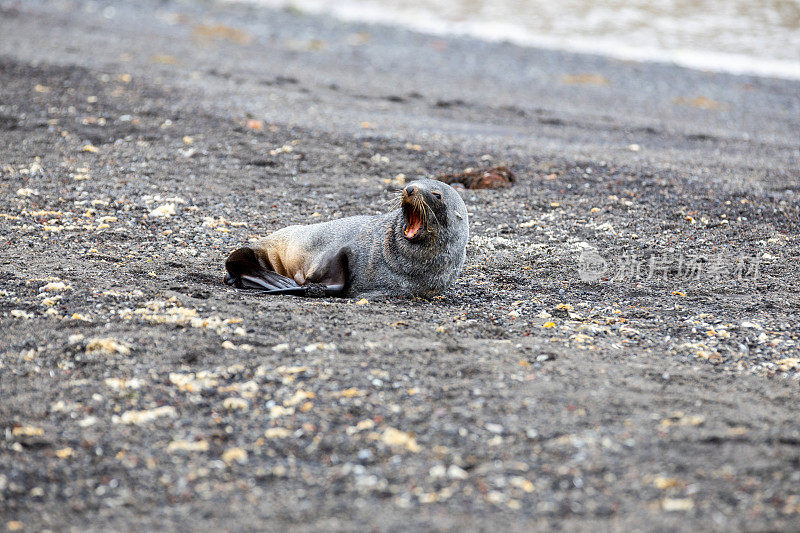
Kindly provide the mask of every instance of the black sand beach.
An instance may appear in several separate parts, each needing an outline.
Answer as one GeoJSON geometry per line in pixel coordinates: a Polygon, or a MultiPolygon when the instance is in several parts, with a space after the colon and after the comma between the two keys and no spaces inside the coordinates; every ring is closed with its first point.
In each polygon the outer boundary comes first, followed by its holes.
{"type": "Polygon", "coordinates": [[[23,531],[192,530],[796,530],[800,525],[800,328],[800,135],[800,82],[694,71],[338,22],[293,11],[279,12],[216,2],[0,2],[0,527],[23,531]],[[238,292],[221,284],[225,255],[248,240],[286,225],[382,211],[403,179],[502,165],[512,168],[519,181],[509,189],[464,191],[472,232],[465,269],[453,290],[433,300],[368,301],[266,297],[238,292]]]}

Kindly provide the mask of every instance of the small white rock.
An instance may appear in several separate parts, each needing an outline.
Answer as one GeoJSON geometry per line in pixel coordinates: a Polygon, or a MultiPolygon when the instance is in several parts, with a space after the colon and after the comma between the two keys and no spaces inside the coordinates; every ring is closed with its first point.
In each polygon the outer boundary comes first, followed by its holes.
{"type": "Polygon", "coordinates": [[[447,476],[452,479],[467,479],[469,476],[468,472],[456,465],[453,464],[448,467],[447,472],[447,476]]]}
{"type": "Polygon", "coordinates": [[[78,426],[82,427],[83,428],[89,427],[95,424],[99,421],[97,417],[89,415],[78,422],[77,421],[78,426]]]}
{"type": "Polygon", "coordinates": [[[485,426],[486,429],[491,432],[497,434],[502,434],[504,429],[502,425],[493,423],[487,423],[485,426]]]}
{"type": "Polygon", "coordinates": [[[441,464],[437,464],[429,470],[429,477],[435,479],[444,478],[447,474],[447,470],[445,466],[441,464]]]}
{"type": "Polygon", "coordinates": [[[149,216],[153,217],[157,217],[166,218],[176,214],[176,205],[173,203],[167,203],[149,212],[149,216]]]}

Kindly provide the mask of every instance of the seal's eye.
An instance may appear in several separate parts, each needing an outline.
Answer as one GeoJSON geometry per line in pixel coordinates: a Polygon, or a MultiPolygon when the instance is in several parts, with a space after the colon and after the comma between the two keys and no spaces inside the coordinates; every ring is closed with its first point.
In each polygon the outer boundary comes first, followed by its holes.
{"type": "Polygon", "coordinates": [[[439,200],[442,200],[443,197],[441,193],[437,191],[432,191],[432,195],[439,200]]]}

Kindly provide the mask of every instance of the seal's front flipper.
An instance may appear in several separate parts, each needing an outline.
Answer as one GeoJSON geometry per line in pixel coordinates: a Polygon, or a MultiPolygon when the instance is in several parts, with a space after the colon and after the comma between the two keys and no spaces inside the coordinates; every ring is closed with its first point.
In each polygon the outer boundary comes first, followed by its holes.
{"type": "Polygon", "coordinates": [[[313,265],[306,277],[306,282],[312,284],[325,286],[325,295],[342,296],[346,292],[350,284],[350,272],[351,256],[352,252],[349,248],[345,247],[323,257],[313,265]]]}

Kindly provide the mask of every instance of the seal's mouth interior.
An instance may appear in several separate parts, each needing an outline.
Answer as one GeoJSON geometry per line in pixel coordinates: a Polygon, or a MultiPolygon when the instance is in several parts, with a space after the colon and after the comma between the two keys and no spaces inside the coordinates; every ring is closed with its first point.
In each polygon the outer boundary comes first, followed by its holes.
{"type": "Polygon", "coordinates": [[[404,234],[407,239],[412,240],[418,236],[423,226],[423,215],[420,208],[410,203],[406,203],[404,206],[404,213],[406,220],[406,224],[404,230],[404,234]]]}

